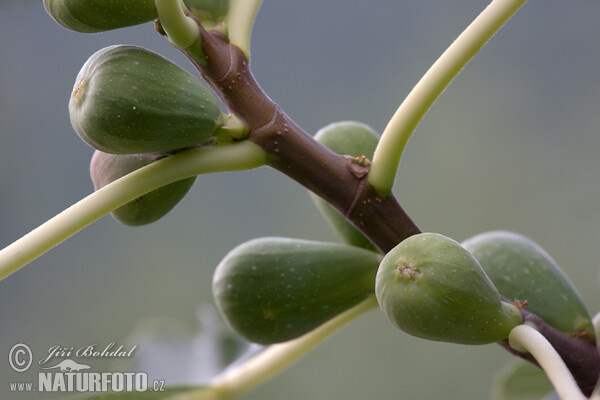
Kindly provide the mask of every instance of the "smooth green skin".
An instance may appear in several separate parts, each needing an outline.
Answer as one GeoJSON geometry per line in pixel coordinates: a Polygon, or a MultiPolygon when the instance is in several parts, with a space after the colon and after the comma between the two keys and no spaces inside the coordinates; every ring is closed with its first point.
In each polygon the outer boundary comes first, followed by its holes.
{"type": "Polygon", "coordinates": [[[456,241],[437,233],[422,233],[405,239],[385,256],[380,265],[376,279],[376,295],[380,306],[394,324],[403,331],[414,336],[432,340],[466,344],[485,344],[506,339],[511,329],[523,322],[518,308],[500,301],[498,292],[475,258],[456,241]]]}
{"type": "MultiPolygon", "coordinates": [[[[192,177],[175,182],[150,192],[138,198],[111,212],[114,218],[126,225],[137,226],[152,223],[165,215],[184,197],[194,183],[196,177],[192,177]]],[[[128,174],[165,156],[158,154],[121,155],[104,153],[97,150],[93,154],[90,166],[90,173],[95,190],[99,189],[128,174]]]]}
{"type": "Polygon", "coordinates": [[[222,21],[227,14],[229,10],[229,0],[185,0],[186,5],[190,8],[191,11],[201,19],[208,19],[214,21],[222,21]]]}
{"type": "Polygon", "coordinates": [[[558,265],[544,249],[532,240],[520,234],[504,231],[492,231],[479,234],[464,241],[463,245],[476,257],[501,294],[511,300],[517,299],[528,302],[525,309],[538,315],[555,328],[570,336],[582,336],[594,340],[594,329],[589,314],[578,292],[558,265]]]}
{"type": "Polygon", "coordinates": [[[44,0],[44,6],[48,14],[58,23],[68,29],[84,33],[93,33],[136,25],[157,19],[155,0],[44,0]]]}
{"type": "Polygon", "coordinates": [[[559,398],[551,395],[554,391],[554,387],[542,369],[531,363],[518,359],[512,359],[502,369],[495,374],[491,387],[489,400],[550,400],[559,398]]]}
{"type": "MultiPolygon", "coordinates": [[[[58,23],[64,27],[71,30],[84,33],[94,33],[137,25],[154,20],[158,17],[155,5],[155,0],[43,0],[44,6],[48,14],[58,23]]],[[[229,8],[229,0],[185,0],[184,2],[191,10],[195,14],[202,19],[210,19],[214,21],[221,21],[227,13],[229,8]]]]}
{"type": "MultiPolygon", "coordinates": [[[[348,155],[355,157],[363,155],[371,160],[379,139],[377,134],[373,129],[366,125],[358,122],[350,121],[343,121],[330,124],[324,127],[317,132],[314,137],[317,141],[337,154],[348,155]]],[[[328,203],[314,194],[310,193],[311,198],[319,210],[326,218],[336,233],[347,243],[373,251],[377,251],[376,247],[357,229],[334,208],[328,203]]]]}
{"type": "Polygon", "coordinates": [[[232,250],[221,262],[216,269],[213,281],[213,292],[218,309],[234,330],[250,341],[265,344],[283,342],[299,337],[372,295],[374,288],[375,273],[381,257],[376,253],[345,244],[327,243],[295,239],[269,237],[249,241],[232,250]]]}
{"type": "Polygon", "coordinates": [[[153,52],[136,46],[118,45],[105,48],[92,55],[82,68],[77,77],[69,103],[70,120],[75,131],[89,145],[104,152],[116,154],[130,154],[162,152],[198,145],[210,139],[218,126],[221,114],[216,98],[200,81],[176,65],[153,52]]]}
{"type": "Polygon", "coordinates": [[[342,121],[340,122],[332,123],[322,128],[315,134],[314,139],[337,154],[342,154],[349,155],[356,157],[363,155],[371,160],[379,139],[379,137],[375,130],[363,123],[352,121],[342,121]]]}

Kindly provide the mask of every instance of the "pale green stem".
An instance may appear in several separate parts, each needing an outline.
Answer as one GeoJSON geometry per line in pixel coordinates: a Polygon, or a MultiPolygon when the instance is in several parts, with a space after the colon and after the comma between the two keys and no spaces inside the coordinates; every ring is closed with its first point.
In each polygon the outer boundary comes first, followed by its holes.
{"type": "Polygon", "coordinates": [[[233,398],[249,391],[283,370],[295,362],[340,328],[360,315],[376,307],[377,303],[374,295],[366,300],[329,321],[312,331],[298,338],[288,342],[272,345],[244,363],[220,376],[207,388],[169,397],[169,400],[211,400],[233,398]]]}
{"type": "Polygon", "coordinates": [[[593,317],[592,321],[598,342],[600,343],[600,312],[593,317]]]}
{"type": "Polygon", "coordinates": [[[572,375],[560,356],[544,336],[531,326],[524,324],[516,327],[512,329],[508,337],[510,346],[516,350],[522,352],[529,352],[539,364],[546,374],[553,385],[560,399],[567,400],[582,400],[586,399],[579,388],[572,375]]]}
{"type": "Polygon", "coordinates": [[[251,33],[256,15],[260,6],[262,0],[232,0],[230,6],[229,11],[226,17],[225,21],[228,31],[228,35],[230,42],[240,48],[245,54],[247,59],[250,59],[250,45],[251,33]]]}
{"type": "Polygon", "coordinates": [[[180,0],[155,0],[155,4],[160,22],[170,41],[177,47],[183,50],[191,46],[198,39],[200,32],[197,23],[191,18],[187,16],[180,0]]]}
{"type": "Polygon", "coordinates": [[[250,142],[242,142],[234,145],[206,147],[184,151],[157,161],[133,172],[117,180],[84,198],[10,245],[0,251],[0,280],[4,278],[68,238],[77,232],[113,210],[153,190],[185,178],[207,173],[252,169],[265,164],[267,160],[267,154],[258,146],[250,142]]]}
{"type": "Polygon", "coordinates": [[[399,162],[403,151],[412,133],[429,108],[466,64],[527,0],[493,0],[490,4],[465,30],[439,58],[416,85],[395,113],[384,130],[380,141],[375,151],[368,178],[369,183],[382,195],[386,196],[391,193],[399,162]]]}

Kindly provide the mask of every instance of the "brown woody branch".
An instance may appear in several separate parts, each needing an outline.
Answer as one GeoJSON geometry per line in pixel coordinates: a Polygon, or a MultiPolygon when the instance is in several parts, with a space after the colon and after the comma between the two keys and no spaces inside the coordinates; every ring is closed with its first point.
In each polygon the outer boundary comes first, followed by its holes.
{"type": "Polygon", "coordinates": [[[197,44],[202,46],[201,53],[205,55],[202,64],[190,57],[202,76],[219,96],[230,111],[242,120],[249,129],[248,139],[259,145],[273,157],[270,166],[284,173],[327,201],[342,213],[381,250],[387,252],[404,239],[421,231],[407,215],[393,196],[381,197],[366,182],[367,168],[354,163],[353,159],[336,154],[318,143],[281,110],[262,90],[251,73],[246,57],[240,49],[230,44],[225,36],[216,31],[202,31],[202,40],[197,44]]]}

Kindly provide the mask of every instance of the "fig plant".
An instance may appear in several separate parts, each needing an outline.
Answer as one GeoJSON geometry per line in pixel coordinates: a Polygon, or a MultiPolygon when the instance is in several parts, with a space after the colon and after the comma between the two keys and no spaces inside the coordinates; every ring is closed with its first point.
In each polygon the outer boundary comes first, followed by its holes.
{"type": "Polygon", "coordinates": [[[380,308],[400,330],[423,339],[466,344],[495,343],[544,371],[560,399],[600,398],[600,389],[595,390],[600,372],[600,353],[596,340],[600,317],[591,317],[575,288],[553,259],[529,238],[510,232],[486,232],[460,243],[439,233],[421,232],[391,192],[399,161],[411,134],[430,106],[463,67],[527,0],[493,0],[422,78],[398,109],[379,138],[373,129],[354,121],[336,122],[321,129],[314,138],[297,125],[262,89],[250,71],[250,32],[261,0],[101,0],[91,3],[72,0],[43,0],[48,14],[65,28],[80,32],[99,32],[154,21],[156,30],[186,55],[198,73],[198,79],[152,51],[124,44],[98,50],[83,66],[73,85],[68,113],[75,132],[95,150],[90,169],[96,191],[0,252],[0,277],[7,276],[107,213],[129,226],[150,223],[166,215],[188,191],[198,175],[217,172],[248,170],[263,166],[273,167],[309,190],[317,206],[345,243],[330,243],[275,237],[256,239],[242,244],[225,256],[214,272],[213,291],[216,305],[229,325],[247,340],[268,345],[263,351],[203,387],[174,388],[180,396],[193,399],[227,398],[243,394],[299,358],[347,322],[369,310],[380,308]]]}

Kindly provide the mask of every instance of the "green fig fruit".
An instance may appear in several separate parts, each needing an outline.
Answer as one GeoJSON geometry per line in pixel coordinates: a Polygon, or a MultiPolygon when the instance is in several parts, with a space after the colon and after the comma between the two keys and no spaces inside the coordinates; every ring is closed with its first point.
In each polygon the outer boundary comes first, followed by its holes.
{"type": "Polygon", "coordinates": [[[380,306],[392,322],[399,328],[409,334],[426,339],[465,344],[484,344],[506,339],[511,329],[523,322],[521,313],[515,306],[501,301],[498,292],[477,261],[467,250],[454,240],[436,233],[422,233],[407,238],[388,253],[381,262],[376,279],[376,295],[380,306]]]}
{"type": "MultiPolygon", "coordinates": [[[[92,1],[78,0],[44,0],[43,4],[48,14],[58,23],[67,29],[83,33],[94,33],[132,26],[145,23],[154,20],[158,17],[155,5],[155,0],[96,0],[92,1]]],[[[184,2],[192,13],[202,20],[222,21],[229,10],[229,0],[185,0],[184,2]]]]}
{"type": "Polygon", "coordinates": [[[316,132],[314,139],[337,154],[348,155],[355,157],[364,156],[371,160],[379,140],[379,137],[375,130],[363,123],[352,121],[342,121],[329,124],[316,132]]]}
{"type": "Polygon", "coordinates": [[[263,344],[282,342],[296,338],[310,331],[373,294],[375,275],[381,256],[376,253],[345,244],[327,243],[294,239],[269,237],[249,241],[232,250],[221,262],[216,269],[213,281],[213,292],[218,309],[234,330],[248,340],[263,344]]]}
{"type": "MultiPolygon", "coordinates": [[[[170,184],[150,192],[122,206],[111,213],[116,219],[126,225],[137,226],[151,223],[159,219],[166,214],[183,198],[195,181],[196,177],[191,177],[170,184]]],[[[110,154],[95,150],[90,166],[90,172],[95,191],[128,174],[163,157],[163,154],[144,154],[132,155],[110,154]]]]}
{"type": "Polygon", "coordinates": [[[90,57],[78,74],[69,103],[70,120],[75,131],[89,145],[106,153],[127,154],[162,152],[198,145],[210,139],[220,124],[221,114],[216,98],[203,83],[176,65],[153,52],[136,46],[118,45],[104,48],[90,57]]]}
{"type": "MultiPolygon", "coordinates": [[[[349,120],[330,124],[322,128],[316,133],[314,138],[320,143],[334,152],[338,154],[356,157],[364,156],[367,163],[372,157],[379,139],[377,133],[367,125],[349,120]]],[[[377,251],[376,247],[357,229],[333,207],[328,203],[313,193],[310,193],[311,198],[319,210],[326,218],[336,233],[347,243],[373,251],[377,251]]]]}
{"type": "Polygon", "coordinates": [[[567,335],[594,338],[594,328],[587,310],[578,292],[558,265],[544,249],[532,240],[520,234],[504,231],[492,231],[479,234],[464,241],[463,246],[469,250],[480,263],[501,294],[511,300],[520,300],[527,303],[525,308],[542,318],[546,322],[567,335]]]}
{"type": "Polygon", "coordinates": [[[44,0],[43,4],[48,14],[58,23],[64,27],[71,30],[84,33],[91,33],[104,31],[136,25],[157,19],[155,0],[96,0],[92,1],[78,0],[44,0]]]}
{"type": "Polygon", "coordinates": [[[227,14],[229,10],[229,0],[186,0],[185,2],[189,9],[193,13],[202,20],[222,21],[227,14]]]}

